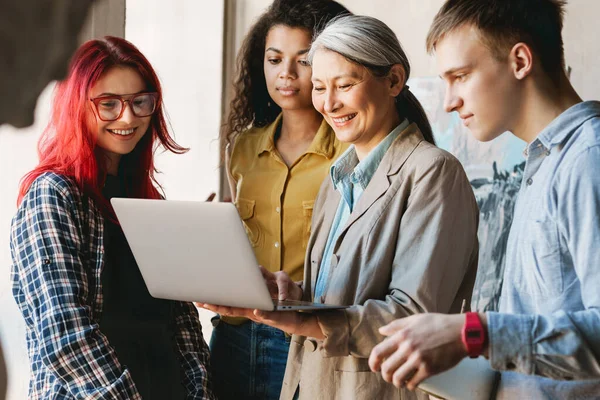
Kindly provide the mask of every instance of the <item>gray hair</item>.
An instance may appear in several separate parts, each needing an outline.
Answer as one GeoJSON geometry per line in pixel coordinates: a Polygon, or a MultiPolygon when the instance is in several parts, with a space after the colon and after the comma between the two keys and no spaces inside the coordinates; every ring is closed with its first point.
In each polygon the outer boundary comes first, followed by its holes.
{"type": "Polygon", "coordinates": [[[318,35],[313,42],[308,55],[308,62],[312,62],[316,50],[325,49],[338,53],[350,61],[365,66],[376,76],[385,76],[393,65],[399,64],[404,68],[407,80],[410,73],[410,65],[397,37],[393,31],[383,22],[373,17],[356,15],[349,15],[333,19],[318,35]]]}
{"type": "MultiPolygon", "coordinates": [[[[323,49],[338,53],[349,61],[363,66],[376,77],[386,77],[394,65],[400,64],[405,72],[405,79],[408,80],[410,73],[410,63],[395,33],[383,22],[373,17],[357,15],[348,15],[335,18],[329,22],[313,41],[307,57],[311,65],[316,52],[323,49]]],[[[435,144],[431,127],[426,115],[420,103],[406,85],[396,99],[396,107],[400,116],[406,118],[411,122],[416,123],[424,137],[430,143],[435,144]]]]}

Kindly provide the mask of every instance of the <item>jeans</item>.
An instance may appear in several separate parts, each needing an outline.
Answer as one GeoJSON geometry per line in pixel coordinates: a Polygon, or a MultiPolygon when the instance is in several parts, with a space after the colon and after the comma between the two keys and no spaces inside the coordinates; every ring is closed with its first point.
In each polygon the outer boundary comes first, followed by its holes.
{"type": "Polygon", "coordinates": [[[239,399],[279,399],[289,350],[290,340],[282,330],[248,321],[240,325],[231,325],[222,321],[216,315],[213,319],[214,330],[210,341],[211,361],[213,372],[213,387],[216,395],[220,400],[239,399]]]}

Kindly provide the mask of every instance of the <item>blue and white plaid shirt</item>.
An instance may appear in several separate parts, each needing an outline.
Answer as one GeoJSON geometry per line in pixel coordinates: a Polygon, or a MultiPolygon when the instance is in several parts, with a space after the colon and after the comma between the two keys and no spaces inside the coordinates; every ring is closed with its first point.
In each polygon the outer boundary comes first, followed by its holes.
{"type": "MultiPolygon", "coordinates": [[[[103,267],[103,216],[93,202],[68,178],[52,173],[45,173],[36,179],[25,196],[12,222],[11,239],[13,295],[26,322],[27,346],[32,369],[28,399],[141,399],[129,371],[121,365],[113,348],[98,327],[103,303],[100,277],[103,267]]],[[[188,393],[187,399],[213,399],[209,373],[209,352],[203,337],[197,312],[191,303],[173,302],[177,328],[175,337],[180,363],[184,372],[183,385],[188,393]]]]}

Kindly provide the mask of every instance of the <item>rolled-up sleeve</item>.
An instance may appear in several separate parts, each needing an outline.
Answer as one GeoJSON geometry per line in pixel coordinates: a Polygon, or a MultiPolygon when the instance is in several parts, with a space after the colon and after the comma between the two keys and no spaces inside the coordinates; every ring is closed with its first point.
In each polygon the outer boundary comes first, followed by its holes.
{"type": "Polygon", "coordinates": [[[208,346],[204,340],[197,310],[191,303],[181,302],[174,302],[175,314],[175,322],[177,327],[175,337],[180,360],[184,373],[184,379],[183,383],[187,390],[188,394],[187,399],[202,400],[215,399],[212,388],[210,369],[210,356],[208,346]]]}
{"type": "Polygon", "coordinates": [[[600,375],[600,247],[600,175],[597,170],[600,165],[600,146],[588,148],[575,158],[576,165],[564,166],[565,175],[556,177],[556,206],[560,232],[567,244],[581,291],[581,300],[584,310],[561,310],[548,315],[511,315],[495,313],[487,313],[490,344],[490,359],[492,367],[499,370],[508,370],[563,380],[578,379],[597,379],[600,375]]]}

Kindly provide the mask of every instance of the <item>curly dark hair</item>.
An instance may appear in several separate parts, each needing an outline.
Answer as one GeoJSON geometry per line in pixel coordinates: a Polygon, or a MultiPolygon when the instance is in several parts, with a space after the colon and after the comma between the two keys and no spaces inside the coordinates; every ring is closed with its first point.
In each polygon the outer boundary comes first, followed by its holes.
{"type": "Polygon", "coordinates": [[[272,27],[278,25],[304,29],[311,34],[312,38],[334,17],[345,14],[352,14],[344,6],[333,0],[275,0],[268,9],[263,13],[252,27],[244,40],[237,56],[236,73],[233,85],[234,93],[228,116],[220,131],[220,141],[223,149],[239,135],[250,127],[263,127],[273,122],[281,111],[280,107],[272,100],[268,92],[264,74],[263,61],[267,34],[272,27]]]}

